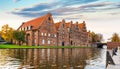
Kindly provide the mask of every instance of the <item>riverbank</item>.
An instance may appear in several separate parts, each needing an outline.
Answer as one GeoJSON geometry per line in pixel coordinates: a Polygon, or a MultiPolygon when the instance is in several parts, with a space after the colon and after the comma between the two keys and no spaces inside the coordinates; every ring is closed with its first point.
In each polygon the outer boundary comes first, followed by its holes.
{"type": "Polygon", "coordinates": [[[107,69],[120,69],[120,51],[118,51],[117,55],[112,55],[112,50],[109,49],[108,51],[112,57],[113,60],[115,64],[116,65],[108,64],[107,69]]]}
{"type": "Polygon", "coordinates": [[[0,48],[3,49],[11,48],[11,49],[15,48],[19,48],[17,49],[21,48],[25,49],[23,48],[29,48],[27,49],[32,48],[42,48],[40,49],[46,48],[44,49],[51,48],[92,48],[89,46],[30,46],[20,45],[22,46],[16,45],[0,45],[0,48]]]}

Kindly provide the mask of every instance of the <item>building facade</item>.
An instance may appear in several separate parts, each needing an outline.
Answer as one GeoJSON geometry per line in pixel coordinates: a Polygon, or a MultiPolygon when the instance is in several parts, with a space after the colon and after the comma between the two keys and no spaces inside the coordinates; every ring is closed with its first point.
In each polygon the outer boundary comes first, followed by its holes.
{"type": "Polygon", "coordinates": [[[90,36],[90,32],[87,32],[86,25],[85,21],[82,22],[84,23],[79,23],[77,22],[73,24],[72,20],[71,22],[65,22],[65,20],[63,20],[57,23],[54,23],[54,21],[51,14],[49,13],[45,15],[35,19],[31,20],[27,22],[22,23],[22,25],[17,29],[20,31],[25,31],[26,33],[25,38],[26,36],[25,40],[26,40],[25,44],[27,45],[38,46],[84,46],[82,45],[86,46],[90,45],[90,40],[91,40],[90,36]]]}

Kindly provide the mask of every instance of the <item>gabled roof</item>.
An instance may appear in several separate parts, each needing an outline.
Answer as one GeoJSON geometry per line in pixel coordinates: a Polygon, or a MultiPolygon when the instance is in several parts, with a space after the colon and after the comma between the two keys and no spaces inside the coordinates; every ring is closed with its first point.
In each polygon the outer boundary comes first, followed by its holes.
{"type": "Polygon", "coordinates": [[[49,13],[45,15],[32,20],[28,21],[29,22],[24,22],[18,29],[21,27],[25,27],[32,26],[32,29],[38,29],[42,24],[46,18],[47,17],[52,14],[49,13]]]}

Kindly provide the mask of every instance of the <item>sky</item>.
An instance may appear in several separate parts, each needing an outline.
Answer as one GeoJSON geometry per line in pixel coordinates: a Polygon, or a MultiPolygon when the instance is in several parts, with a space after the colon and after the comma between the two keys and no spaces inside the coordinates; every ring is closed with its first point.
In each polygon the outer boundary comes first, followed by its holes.
{"type": "Polygon", "coordinates": [[[7,24],[15,29],[17,29],[22,23],[41,16],[47,14],[47,13],[51,13],[53,17],[54,21],[55,22],[62,21],[60,20],[65,19],[66,22],[73,21],[75,23],[77,20],[80,24],[83,21],[85,21],[87,26],[87,29],[91,31],[94,31],[95,33],[99,33],[103,34],[104,40],[107,41],[111,37],[113,33],[117,33],[120,34],[120,0],[0,0],[0,31],[2,26],[6,24],[7,24]]]}

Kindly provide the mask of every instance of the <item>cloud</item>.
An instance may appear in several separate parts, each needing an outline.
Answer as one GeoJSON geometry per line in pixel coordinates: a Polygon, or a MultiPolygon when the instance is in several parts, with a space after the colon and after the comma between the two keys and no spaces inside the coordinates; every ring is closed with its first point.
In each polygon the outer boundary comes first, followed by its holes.
{"type": "Polygon", "coordinates": [[[119,15],[120,13],[120,12],[112,12],[107,14],[114,15],[119,15]]]}
{"type": "Polygon", "coordinates": [[[13,0],[14,3],[15,1],[15,3],[21,0],[13,0]]]}
{"type": "Polygon", "coordinates": [[[86,13],[92,13],[106,10],[110,10],[114,9],[119,8],[120,5],[113,2],[96,2],[99,0],[62,0],[64,1],[58,0],[60,1],[56,1],[49,3],[42,3],[35,5],[31,6],[33,7],[28,7],[20,9],[15,9],[17,10],[10,12],[13,14],[20,15],[26,17],[38,17],[47,13],[50,12],[56,17],[56,16],[60,16],[73,15],[77,13],[81,13],[79,14],[86,13]],[[78,5],[77,7],[72,5],[78,5]],[[84,4],[85,3],[87,4],[84,4]]]}
{"type": "Polygon", "coordinates": [[[53,4],[41,3],[36,5],[35,5],[32,7],[28,8],[24,8],[20,11],[24,11],[22,12],[27,11],[43,11],[44,10],[54,8],[52,7],[56,5],[53,4]]]}

